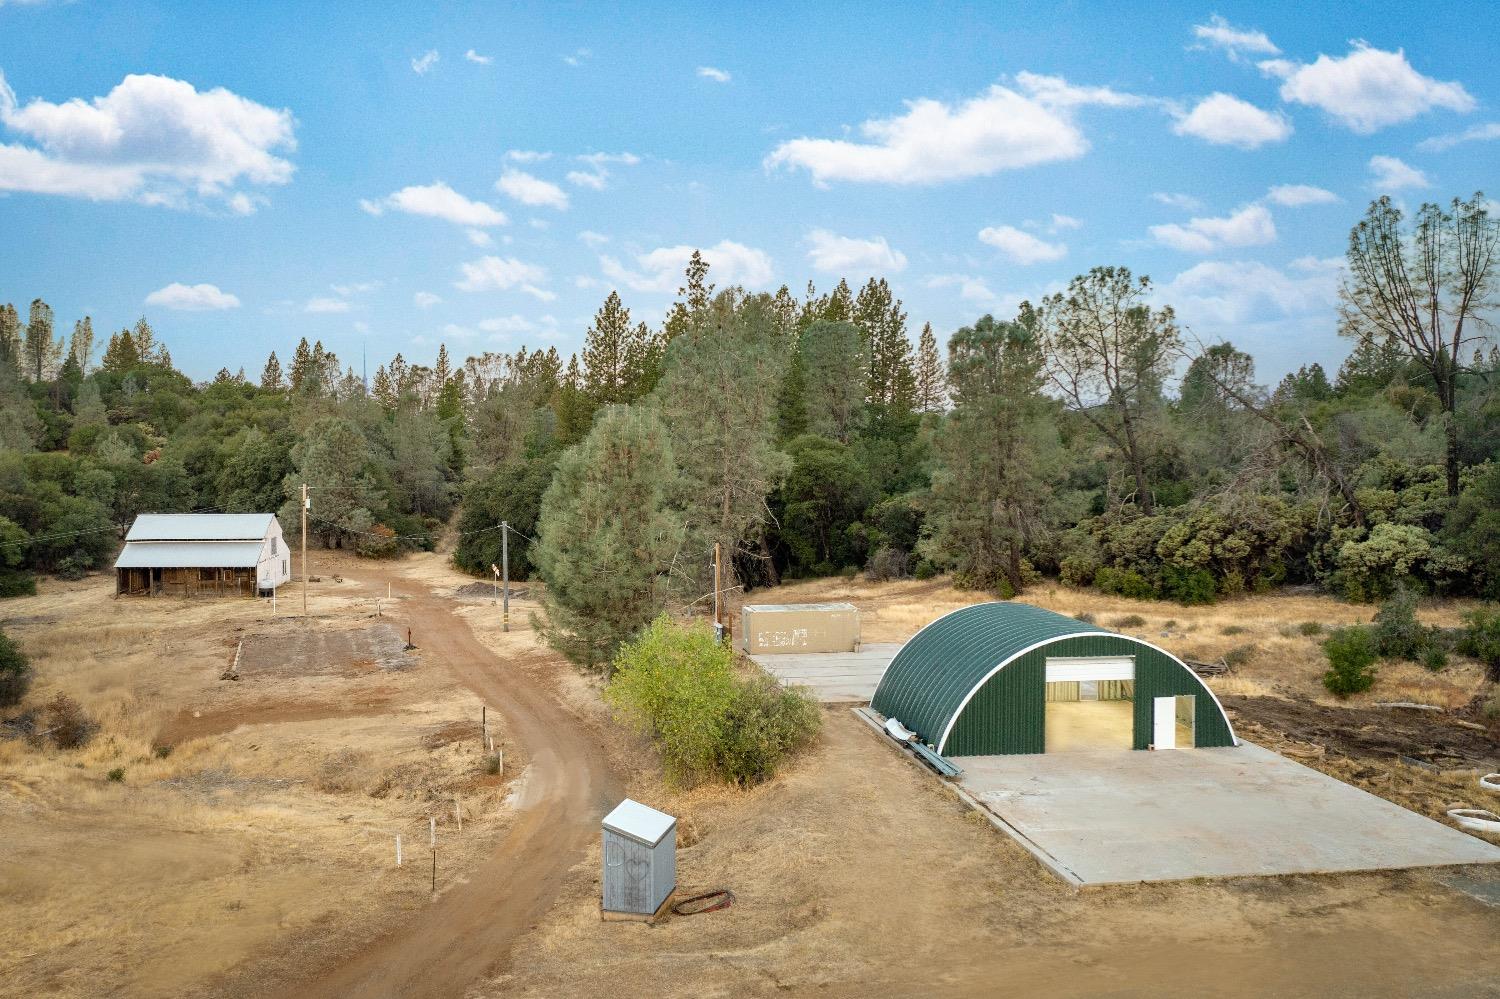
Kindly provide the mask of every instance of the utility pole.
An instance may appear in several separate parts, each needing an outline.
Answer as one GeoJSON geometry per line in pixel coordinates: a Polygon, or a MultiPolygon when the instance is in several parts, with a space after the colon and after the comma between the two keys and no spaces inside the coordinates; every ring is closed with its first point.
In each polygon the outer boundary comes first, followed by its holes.
{"type": "Polygon", "coordinates": [[[504,583],[503,588],[503,632],[509,632],[509,604],[510,596],[508,562],[508,522],[502,521],[502,562],[504,583]]]}
{"type": "Polygon", "coordinates": [[[306,617],[308,612],[307,602],[308,590],[307,541],[307,517],[309,505],[307,484],[303,483],[301,487],[301,554],[303,586],[302,593],[303,616],[306,617]]]}
{"type": "Polygon", "coordinates": [[[716,640],[722,641],[723,630],[722,625],[720,603],[721,577],[721,543],[716,541],[714,545],[714,631],[716,640]]]}

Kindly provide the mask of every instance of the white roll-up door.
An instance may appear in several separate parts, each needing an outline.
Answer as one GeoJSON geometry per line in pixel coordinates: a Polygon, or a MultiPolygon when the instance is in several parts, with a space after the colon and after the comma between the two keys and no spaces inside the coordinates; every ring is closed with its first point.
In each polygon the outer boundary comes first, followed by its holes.
{"type": "Polygon", "coordinates": [[[1046,661],[1046,682],[1075,682],[1109,680],[1135,680],[1135,661],[1133,656],[1114,657],[1048,657],[1046,661]]]}

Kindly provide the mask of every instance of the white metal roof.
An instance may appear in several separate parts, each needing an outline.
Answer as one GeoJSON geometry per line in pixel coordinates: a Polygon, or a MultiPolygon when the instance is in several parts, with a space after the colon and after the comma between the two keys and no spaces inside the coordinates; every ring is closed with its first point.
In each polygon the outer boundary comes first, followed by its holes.
{"type": "Polygon", "coordinates": [[[749,605],[743,606],[742,611],[755,612],[800,612],[807,611],[818,612],[841,611],[855,611],[856,609],[852,603],[844,602],[832,602],[828,603],[784,604],[749,605]]]}
{"type": "Polygon", "coordinates": [[[263,540],[269,532],[274,513],[249,513],[245,514],[142,514],[137,517],[126,537],[126,541],[218,541],[263,540]]]}
{"type": "Polygon", "coordinates": [[[115,568],[251,568],[257,565],[263,542],[259,540],[247,541],[175,541],[171,542],[143,541],[127,542],[116,561],[115,568]]]}
{"type": "Polygon", "coordinates": [[[631,838],[653,847],[675,826],[676,818],[628,798],[626,798],[602,820],[604,827],[614,832],[631,838]]]}

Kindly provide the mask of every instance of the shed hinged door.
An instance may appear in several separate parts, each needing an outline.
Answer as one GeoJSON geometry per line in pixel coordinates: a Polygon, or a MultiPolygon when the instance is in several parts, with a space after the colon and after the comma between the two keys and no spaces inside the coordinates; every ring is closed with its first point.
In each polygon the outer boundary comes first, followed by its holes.
{"type": "Polygon", "coordinates": [[[1048,657],[1046,661],[1046,683],[1112,680],[1135,680],[1135,660],[1133,656],[1113,657],[1048,657]]]}

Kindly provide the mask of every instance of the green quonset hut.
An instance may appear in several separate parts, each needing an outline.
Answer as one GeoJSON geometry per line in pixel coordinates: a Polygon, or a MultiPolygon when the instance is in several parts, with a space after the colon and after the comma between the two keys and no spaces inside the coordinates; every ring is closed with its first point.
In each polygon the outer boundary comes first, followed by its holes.
{"type": "Polygon", "coordinates": [[[1177,657],[1144,640],[1098,628],[1082,621],[1022,603],[996,602],[963,607],[930,623],[902,647],[882,678],[871,705],[875,711],[898,720],[942,754],[952,756],[1044,753],[1071,749],[1213,747],[1236,746],[1233,729],[1219,701],[1198,676],[1177,657]]]}

